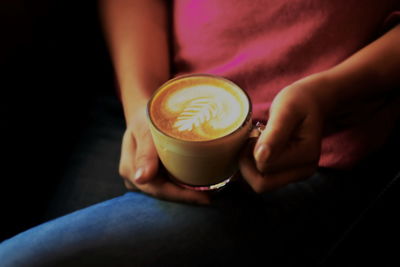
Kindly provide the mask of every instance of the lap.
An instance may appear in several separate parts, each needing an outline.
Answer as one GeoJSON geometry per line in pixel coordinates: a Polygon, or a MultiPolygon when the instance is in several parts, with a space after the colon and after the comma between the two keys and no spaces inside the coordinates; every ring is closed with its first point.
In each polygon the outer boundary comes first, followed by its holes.
{"type": "Polygon", "coordinates": [[[343,188],[344,184],[349,185],[351,180],[346,174],[328,170],[320,170],[320,172],[306,181],[290,185],[280,190],[262,195],[257,195],[245,190],[236,183],[215,195],[212,206],[195,206],[158,200],[137,192],[131,192],[124,195],[89,207],[48,222],[18,235],[0,244],[0,257],[4,260],[5,266],[23,265],[32,266],[69,266],[91,264],[98,266],[156,266],[160,264],[178,266],[214,265],[259,262],[294,263],[315,261],[322,252],[325,243],[337,232],[338,216],[343,217],[341,206],[356,196],[354,190],[348,196],[343,188]]]}

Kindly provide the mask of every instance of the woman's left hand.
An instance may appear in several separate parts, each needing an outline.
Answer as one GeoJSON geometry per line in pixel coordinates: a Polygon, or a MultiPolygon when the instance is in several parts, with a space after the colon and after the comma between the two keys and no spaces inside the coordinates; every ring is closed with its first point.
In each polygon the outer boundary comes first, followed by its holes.
{"type": "Polygon", "coordinates": [[[297,82],[283,89],[275,98],[270,108],[268,121],[265,128],[257,140],[251,140],[242,154],[240,160],[240,170],[243,177],[256,193],[260,193],[276,189],[296,181],[307,178],[315,172],[319,160],[321,145],[321,138],[325,113],[325,109],[323,101],[319,94],[322,85],[321,80],[318,75],[312,75],[297,82]]]}

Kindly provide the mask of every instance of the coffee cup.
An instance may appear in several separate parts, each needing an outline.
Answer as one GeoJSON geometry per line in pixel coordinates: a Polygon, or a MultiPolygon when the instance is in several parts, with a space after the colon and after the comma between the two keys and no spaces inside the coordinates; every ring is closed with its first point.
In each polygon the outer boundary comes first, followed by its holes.
{"type": "Polygon", "coordinates": [[[231,81],[221,77],[207,74],[192,74],[178,77],[170,80],[163,84],[153,95],[147,104],[147,112],[150,129],[157,152],[162,163],[168,172],[171,179],[180,185],[195,190],[214,190],[222,187],[230,181],[237,171],[237,163],[240,151],[247,139],[252,128],[251,115],[251,105],[248,95],[237,85],[231,81]]]}

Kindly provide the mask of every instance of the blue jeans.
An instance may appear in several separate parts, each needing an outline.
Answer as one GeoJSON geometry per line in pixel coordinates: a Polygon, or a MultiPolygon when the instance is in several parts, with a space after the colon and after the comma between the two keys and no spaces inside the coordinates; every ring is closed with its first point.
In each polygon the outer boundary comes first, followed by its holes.
{"type": "Polygon", "coordinates": [[[306,181],[295,183],[275,192],[258,195],[253,193],[238,183],[233,183],[215,195],[211,206],[196,206],[159,200],[138,192],[132,192],[77,211],[35,227],[11,238],[0,244],[0,252],[1,266],[206,266],[217,266],[242,263],[248,265],[265,263],[274,266],[297,266],[301,264],[314,264],[323,258],[330,246],[359,211],[362,196],[358,182],[360,178],[352,174],[323,169],[306,181]]]}

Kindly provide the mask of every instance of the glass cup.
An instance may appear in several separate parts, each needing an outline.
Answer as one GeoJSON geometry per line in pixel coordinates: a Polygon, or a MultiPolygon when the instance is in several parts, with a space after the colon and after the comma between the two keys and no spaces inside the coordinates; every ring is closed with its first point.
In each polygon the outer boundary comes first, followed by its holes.
{"type": "Polygon", "coordinates": [[[232,178],[238,170],[238,162],[239,152],[248,138],[252,129],[251,112],[251,103],[247,94],[238,86],[232,82],[224,78],[212,75],[204,74],[194,74],[175,78],[166,82],[157,90],[149,101],[147,107],[147,115],[150,129],[157,152],[162,163],[168,172],[171,179],[176,183],[186,188],[203,191],[219,189],[227,184],[232,178]],[[191,78],[211,80],[217,79],[220,84],[222,82],[243,92],[248,105],[245,118],[238,128],[221,137],[211,139],[202,141],[190,141],[177,138],[170,135],[162,131],[154,122],[150,110],[155,98],[160,90],[166,90],[178,81],[186,80],[191,78]]]}

